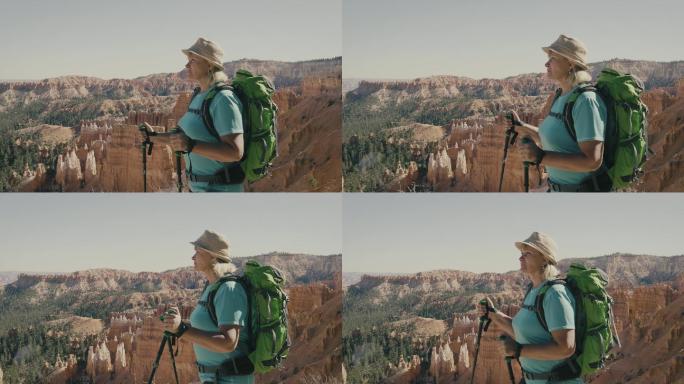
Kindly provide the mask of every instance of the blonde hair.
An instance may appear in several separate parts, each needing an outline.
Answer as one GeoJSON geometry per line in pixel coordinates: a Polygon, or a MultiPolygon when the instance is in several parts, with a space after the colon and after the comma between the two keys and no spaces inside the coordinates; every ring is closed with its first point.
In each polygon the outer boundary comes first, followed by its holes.
{"type": "Polygon", "coordinates": [[[213,264],[212,268],[215,273],[219,276],[222,276],[237,271],[237,267],[232,263],[225,263],[217,262],[213,264]]]}
{"type": "Polygon", "coordinates": [[[555,265],[550,264],[546,264],[543,268],[543,270],[542,274],[545,280],[550,280],[555,279],[559,274],[560,276],[560,272],[555,265]]]}
{"type": "Polygon", "coordinates": [[[590,73],[586,70],[582,68],[577,66],[573,66],[570,71],[568,77],[572,85],[575,86],[579,84],[592,81],[592,77],[590,73]]]}
{"type": "Polygon", "coordinates": [[[228,81],[228,77],[223,70],[212,66],[209,71],[208,76],[209,80],[212,85],[219,82],[225,83],[228,81]]]}

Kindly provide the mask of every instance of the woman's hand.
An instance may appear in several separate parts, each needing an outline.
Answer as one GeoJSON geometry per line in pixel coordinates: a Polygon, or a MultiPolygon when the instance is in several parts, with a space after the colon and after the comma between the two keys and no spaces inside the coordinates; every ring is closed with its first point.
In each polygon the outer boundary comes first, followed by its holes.
{"type": "Polygon", "coordinates": [[[164,330],[174,333],[176,333],[180,325],[182,319],[178,307],[169,307],[169,309],[165,312],[163,321],[164,325],[164,330]]]}
{"type": "Polygon", "coordinates": [[[522,137],[528,137],[534,141],[538,145],[540,145],[540,140],[538,127],[529,124],[522,121],[516,111],[510,111],[508,117],[511,122],[514,126],[514,128],[518,133],[522,137]]]}
{"type": "Polygon", "coordinates": [[[537,146],[533,140],[529,138],[524,139],[520,141],[519,150],[524,161],[531,162],[536,164],[541,156],[543,150],[537,146]]]}
{"type": "Polygon", "coordinates": [[[169,134],[169,139],[168,144],[174,152],[187,152],[188,147],[190,139],[182,131],[178,130],[179,131],[169,134]]]}
{"type": "Polygon", "coordinates": [[[478,302],[477,307],[479,317],[488,316],[489,316],[489,313],[490,313],[495,314],[496,312],[488,312],[488,308],[494,309],[494,305],[489,297],[486,297],[485,299],[487,303],[487,307],[483,305],[478,302]]]}
{"type": "Polygon", "coordinates": [[[511,110],[509,113],[509,118],[512,124],[516,126],[522,126],[525,124],[519,117],[519,116],[516,111],[511,110]]]}
{"type": "Polygon", "coordinates": [[[505,356],[515,356],[516,350],[516,342],[513,338],[509,337],[505,337],[503,338],[504,350],[505,356]]]}

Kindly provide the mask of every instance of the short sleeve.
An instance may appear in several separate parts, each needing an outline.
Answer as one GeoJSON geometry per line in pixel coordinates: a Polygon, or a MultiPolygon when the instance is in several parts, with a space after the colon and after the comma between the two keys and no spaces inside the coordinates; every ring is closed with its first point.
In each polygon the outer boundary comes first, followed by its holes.
{"type": "Polygon", "coordinates": [[[574,301],[570,296],[568,289],[562,285],[554,285],[549,288],[544,297],[543,305],[545,318],[549,331],[551,332],[563,329],[575,329],[574,316],[574,301]]]}
{"type": "Polygon", "coordinates": [[[248,305],[246,293],[241,284],[233,281],[229,281],[224,283],[218,290],[214,299],[214,303],[217,317],[218,325],[234,325],[245,326],[248,309],[248,305]]]}
{"type": "Polygon", "coordinates": [[[210,113],[216,130],[220,136],[243,133],[242,106],[239,100],[232,92],[226,91],[222,91],[217,94],[214,101],[210,104],[210,113]]]}
{"type": "Polygon", "coordinates": [[[601,106],[595,92],[585,92],[578,97],[572,111],[573,120],[578,143],[589,141],[604,141],[605,124],[601,116],[601,106]]]}

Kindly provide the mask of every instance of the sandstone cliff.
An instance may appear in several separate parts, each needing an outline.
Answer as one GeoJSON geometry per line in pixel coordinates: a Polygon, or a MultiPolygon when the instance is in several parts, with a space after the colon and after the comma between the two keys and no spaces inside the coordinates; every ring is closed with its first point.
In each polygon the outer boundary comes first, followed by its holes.
{"type": "MultiPolygon", "coordinates": [[[[549,98],[556,86],[541,74],[527,74],[501,79],[473,79],[451,76],[437,76],[406,81],[361,81],[357,87],[345,95],[345,111],[367,110],[365,118],[386,115],[392,117],[385,123],[396,127],[385,130],[391,134],[401,127],[424,123],[440,125],[446,134],[432,140],[440,143],[438,152],[422,152],[428,174],[411,182],[435,191],[496,191],[498,188],[506,130],[509,124],[502,115],[509,110],[516,110],[524,121],[537,125],[546,114],[549,98]],[[441,154],[441,149],[446,149],[446,157],[441,154]],[[456,173],[449,178],[449,171],[456,173]]],[[[681,101],[682,84],[680,79],[684,78],[684,62],[660,63],[617,59],[590,65],[595,76],[603,68],[610,67],[636,74],[645,82],[647,89],[642,98],[649,107],[649,143],[655,154],[647,162],[643,182],[634,185],[632,189],[643,191],[678,191],[683,189],[679,157],[683,145],[679,134],[684,111],[681,101]]],[[[502,191],[524,191],[523,168],[518,146],[512,146],[509,150],[502,187],[502,191]]],[[[400,174],[388,170],[383,190],[395,191],[410,190],[400,174]]],[[[546,191],[546,175],[535,168],[530,168],[530,191],[546,191]]],[[[348,123],[357,130],[364,117],[357,117],[348,123]]],[[[362,164],[353,164],[362,173],[362,164]]],[[[367,135],[372,132],[356,132],[352,133],[367,135]]],[[[406,167],[406,163],[397,166],[406,167]]]]}
{"type": "MultiPolygon", "coordinates": [[[[0,112],[22,104],[44,103],[42,115],[32,117],[34,121],[55,120],[49,116],[69,116],[68,121],[81,117],[80,126],[67,150],[54,166],[58,175],[53,180],[40,174],[40,169],[31,169],[16,177],[22,191],[44,190],[54,184],[56,190],[73,191],[137,192],[143,191],[141,142],[142,138],[135,127],[144,121],[157,126],[156,130],[166,131],[174,127],[187,109],[193,84],[184,79],[186,75],[182,72],[174,74],[157,74],[130,80],[119,79],[107,80],[74,76],[31,82],[0,83],[0,112]]],[[[341,57],[292,63],[251,60],[242,60],[225,64],[226,71],[231,77],[239,67],[271,77],[277,89],[275,101],[279,108],[279,156],[274,165],[271,175],[247,188],[254,191],[341,191],[341,57]]],[[[148,191],[175,191],[177,186],[174,155],[168,147],[155,149],[148,159],[148,191]]],[[[26,134],[38,132],[35,127],[26,129],[26,134]]],[[[183,175],[183,185],[187,191],[187,181],[183,175]]]]}
{"type": "MultiPolygon", "coordinates": [[[[28,291],[38,304],[43,300],[71,304],[62,309],[66,314],[75,308],[96,307],[107,313],[105,329],[99,320],[73,316],[51,322],[55,326],[69,325],[73,337],[81,338],[87,335],[99,335],[97,341],[90,346],[85,357],[84,368],[79,368],[73,356],[45,364],[44,370],[50,384],[63,384],[86,377],[93,383],[126,383],[147,381],[161,340],[162,324],[157,317],[171,304],[179,305],[183,317],[187,318],[196,304],[203,282],[203,276],[187,267],[160,273],[146,272],[136,273],[118,270],[99,269],[58,275],[35,275],[21,274],[17,280],[5,287],[8,292],[17,293],[28,291]]],[[[291,352],[283,368],[260,377],[258,381],[266,383],[296,383],[316,379],[328,382],[341,382],[341,330],[342,320],[341,255],[325,256],[294,255],[274,253],[254,257],[265,264],[283,267],[283,273],[289,283],[287,287],[290,337],[292,342],[291,352]]],[[[194,353],[190,344],[181,339],[178,345],[179,354],[176,359],[180,381],[184,383],[198,382],[194,353]]],[[[165,349],[156,377],[156,382],[174,382],[169,353],[165,349]]],[[[245,259],[237,258],[235,263],[240,267],[244,266],[245,259]]]]}
{"type": "MultiPolygon", "coordinates": [[[[439,336],[441,341],[423,347],[423,351],[429,353],[429,366],[410,376],[406,371],[388,370],[387,383],[417,383],[426,381],[444,383],[469,383],[472,370],[478,322],[474,307],[483,294],[491,297],[498,309],[513,317],[517,312],[527,283],[518,273],[494,274],[479,274],[457,271],[432,271],[408,275],[386,276],[363,276],[359,282],[348,287],[347,294],[352,296],[355,302],[363,302],[382,308],[393,302],[416,303],[411,306],[399,306],[407,312],[397,312],[401,316],[430,311],[448,318],[449,327],[440,329],[433,326],[439,319],[425,319],[417,322],[410,317],[400,322],[387,322],[382,326],[391,329],[408,321],[416,325],[412,331],[404,332],[403,337],[418,339],[430,335],[439,336]]],[[[684,367],[677,357],[684,345],[684,337],[679,319],[684,303],[681,289],[684,285],[683,256],[667,257],[615,254],[596,258],[562,260],[559,266],[564,271],[571,263],[580,261],[587,265],[603,268],[610,277],[609,293],[613,297],[616,328],[622,343],[622,348],[615,349],[607,367],[588,379],[587,383],[668,383],[681,381],[684,376],[684,367]]],[[[482,338],[477,366],[475,382],[492,383],[509,382],[501,343],[497,336],[502,332],[492,325],[482,338]]],[[[515,376],[520,379],[520,369],[514,364],[515,376]]]]}

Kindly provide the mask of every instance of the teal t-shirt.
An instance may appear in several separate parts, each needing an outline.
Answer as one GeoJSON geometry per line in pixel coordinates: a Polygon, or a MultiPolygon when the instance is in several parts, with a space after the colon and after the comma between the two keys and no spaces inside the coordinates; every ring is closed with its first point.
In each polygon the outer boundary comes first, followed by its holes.
{"type": "MultiPolygon", "coordinates": [[[[220,136],[243,133],[242,111],[243,107],[238,97],[231,90],[224,90],[216,95],[209,108],[215,128],[220,136]]],[[[200,114],[203,102],[208,91],[198,93],[191,102],[189,109],[177,123],[186,135],[197,141],[213,143],[220,142],[209,131],[205,126],[200,114]]],[[[185,155],[186,171],[193,174],[206,176],[215,174],[224,169],[224,163],[191,152],[185,155]]],[[[223,185],[219,184],[209,184],[205,182],[191,182],[190,187],[193,192],[241,192],[243,188],[242,184],[223,185]]]]}
{"type": "MultiPolygon", "coordinates": [[[[512,324],[516,342],[523,344],[546,344],[552,342],[553,338],[550,332],[565,329],[575,329],[574,319],[575,301],[568,288],[563,285],[556,284],[551,286],[545,294],[543,303],[545,319],[549,329],[549,333],[544,329],[537,318],[535,312],[522,307],[513,319],[512,324]]],[[[544,373],[552,371],[557,366],[562,364],[565,360],[539,360],[521,357],[520,362],[524,370],[534,373],[544,373]]],[[[524,301],[524,305],[534,306],[536,297],[543,284],[538,287],[532,289],[524,301]]],[[[582,384],[583,380],[577,379],[553,382],[555,384],[582,384]]],[[[546,380],[527,380],[526,384],[546,384],[546,380]]]]}
{"type": "MultiPolygon", "coordinates": [[[[594,92],[587,91],[579,95],[573,108],[572,115],[577,138],[576,142],[568,132],[562,120],[552,115],[547,116],[539,127],[539,133],[543,150],[554,152],[576,154],[582,153],[577,142],[594,141],[604,141],[605,123],[607,114],[605,105],[599,96],[594,92]]],[[[546,166],[550,179],[557,184],[580,184],[585,181],[591,176],[591,172],[574,172],[546,166]]],[[[552,105],[551,112],[562,115],[565,104],[572,91],[560,96],[552,105]]]]}
{"type": "MultiPolygon", "coordinates": [[[[214,300],[217,318],[219,325],[240,325],[238,348],[234,351],[229,353],[220,353],[211,351],[193,343],[196,361],[201,364],[211,366],[220,365],[227,360],[245,355],[248,347],[248,333],[246,328],[248,312],[248,301],[246,293],[241,284],[231,281],[223,283],[216,293],[214,300]]],[[[218,332],[218,327],[214,325],[205,306],[198,304],[191,314],[190,319],[193,328],[211,332],[218,332]]],[[[252,384],[254,380],[254,375],[243,375],[241,376],[231,376],[222,378],[218,384],[252,384]]],[[[215,379],[212,374],[201,373],[200,378],[202,382],[215,379]]],[[[208,294],[208,290],[204,291],[199,301],[206,301],[208,294]]]]}

